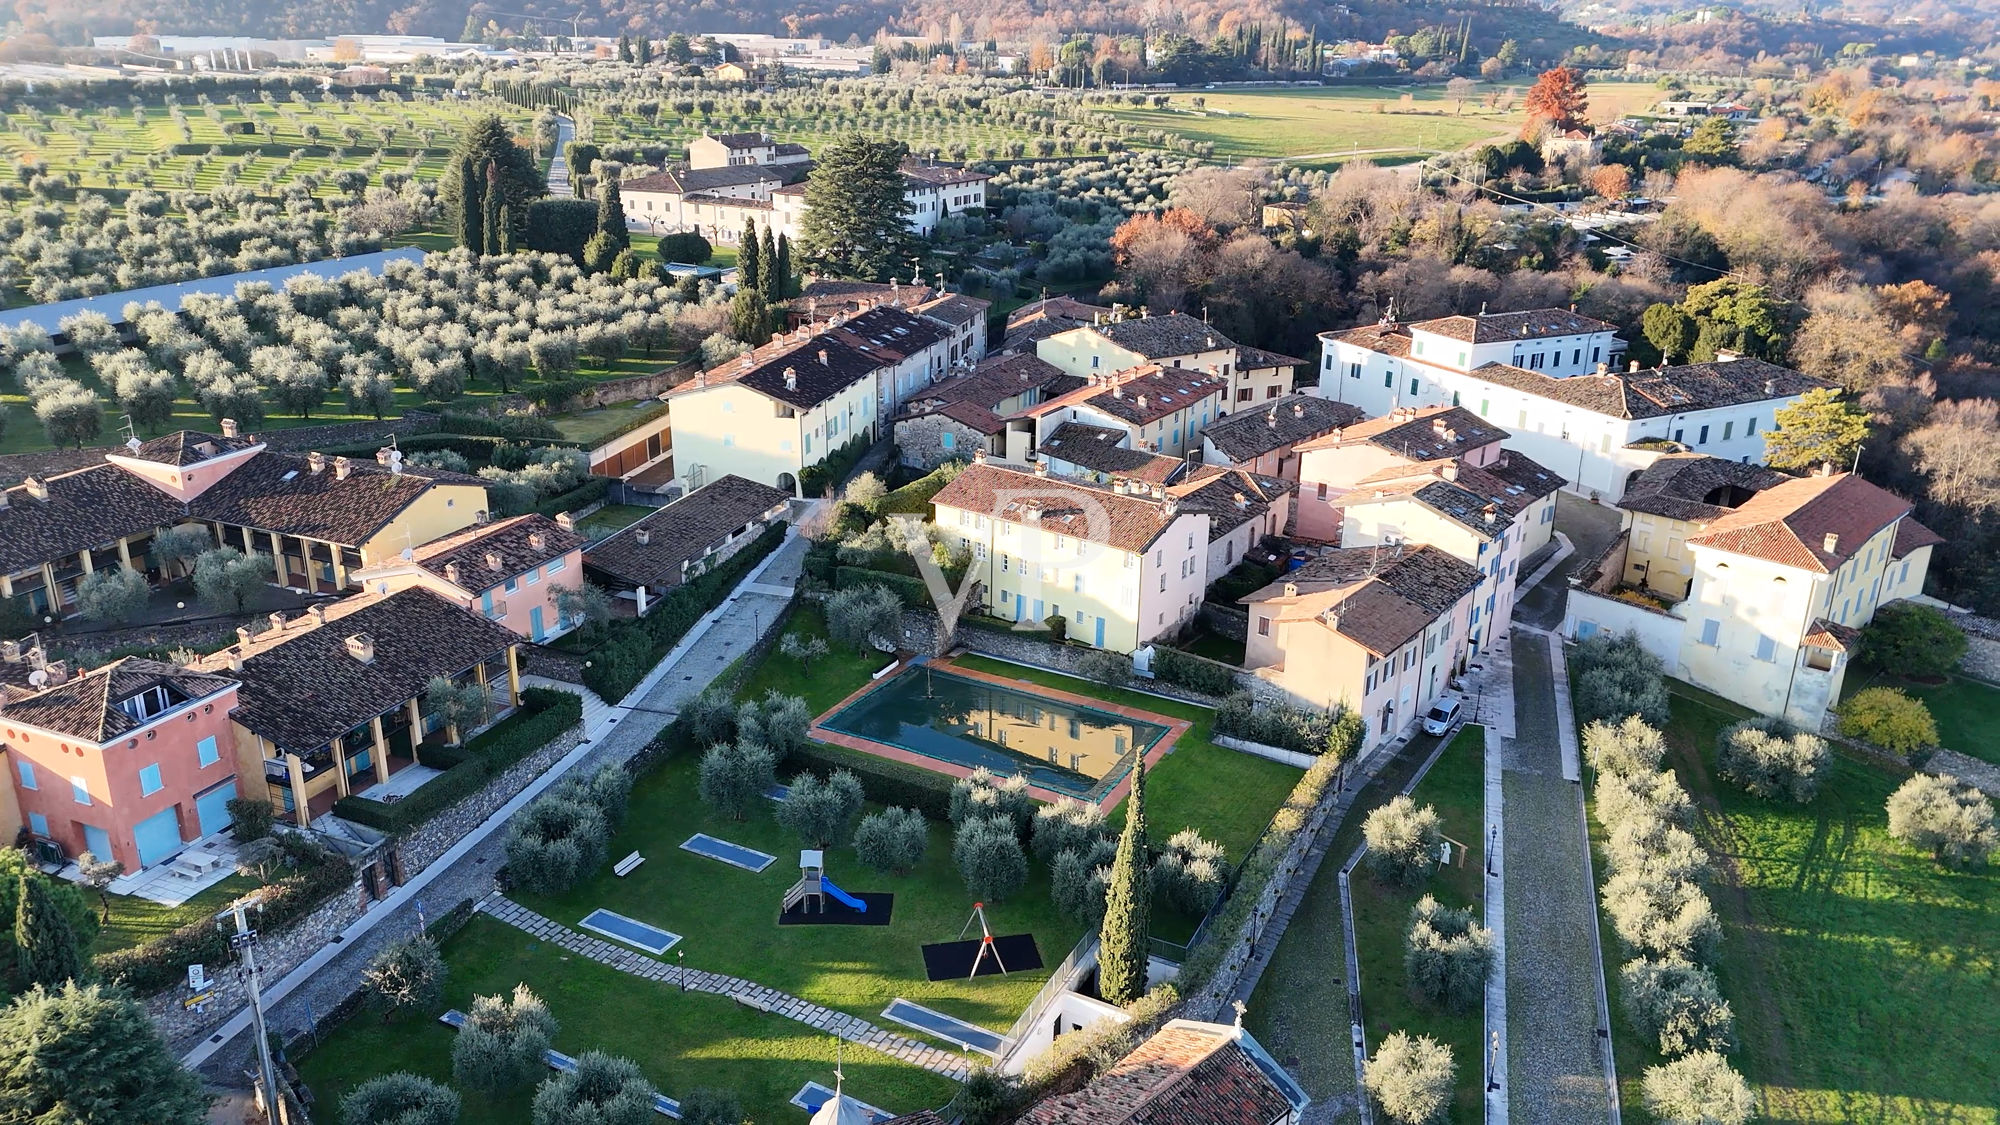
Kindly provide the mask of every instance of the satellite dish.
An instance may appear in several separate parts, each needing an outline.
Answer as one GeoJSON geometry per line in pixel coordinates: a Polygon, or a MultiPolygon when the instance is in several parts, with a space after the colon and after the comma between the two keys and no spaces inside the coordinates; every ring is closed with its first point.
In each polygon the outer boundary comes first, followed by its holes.
{"type": "Polygon", "coordinates": [[[49,675],[46,670],[38,669],[30,673],[28,680],[31,687],[39,688],[45,686],[49,679],[49,675]]]}
{"type": "Polygon", "coordinates": [[[413,548],[405,547],[399,555],[405,561],[412,561],[414,557],[414,553],[413,548]]]}

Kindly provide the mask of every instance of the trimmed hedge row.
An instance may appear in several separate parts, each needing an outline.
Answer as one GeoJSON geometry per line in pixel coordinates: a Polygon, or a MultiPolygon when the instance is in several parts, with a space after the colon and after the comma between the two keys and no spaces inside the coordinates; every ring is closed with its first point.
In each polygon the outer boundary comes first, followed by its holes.
{"type": "Polygon", "coordinates": [[[532,508],[533,512],[552,517],[563,512],[574,510],[604,499],[611,482],[609,477],[592,476],[578,487],[536,503],[532,508]]]}
{"type": "MultiPolygon", "coordinates": [[[[212,919],[205,918],[170,931],[135,947],[101,954],[93,959],[99,976],[144,997],[185,983],[187,966],[197,963],[214,966],[229,962],[232,956],[227,937],[212,919]]],[[[268,934],[311,912],[329,899],[353,886],[355,873],[344,859],[329,851],[319,863],[266,885],[257,928],[268,934]]]]}
{"type": "Polygon", "coordinates": [[[518,761],[545,746],[582,719],[582,700],[572,693],[540,688],[524,689],[518,711],[459,748],[444,747],[423,751],[430,763],[447,765],[442,773],[397,802],[385,803],[358,796],[348,796],[335,803],[334,811],[343,818],[392,835],[402,835],[479,790],[518,761]]]}
{"type": "Polygon", "coordinates": [[[752,542],[720,565],[660,597],[644,618],[614,620],[605,627],[605,635],[583,672],[584,684],[608,702],[622,700],[706,613],[722,603],[749,572],[782,544],[790,525],[780,522],[772,524],[752,542]]]}
{"type": "Polygon", "coordinates": [[[1219,697],[1225,696],[1236,690],[1237,685],[1233,670],[1224,664],[1170,648],[1155,645],[1152,669],[1157,678],[1191,690],[1219,697]]]}
{"type": "Polygon", "coordinates": [[[808,499],[817,499],[828,487],[839,485],[866,454],[871,444],[865,432],[856,435],[826,455],[820,462],[802,469],[799,475],[802,495],[808,499]]]}
{"type": "Polygon", "coordinates": [[[585,448],[581,443],[564,440],[558,427],[545,419],[526,415],[512,414],[499,417],[446,411],[441,415],[439,428],[441,432],[526,440],[575,448],[585,448]]]}
{"type": "Polygon", "coordinates": [[[808,766],[822,772],[845,768],[859,778],[867,798],[882,805],[916,808],[932,820],[949,821],[950,799],[955,778],[920,767],[890,760],[835,745],[809,740],[803,748],[793,754],[789,764],[808,766]]]}
{"type": "Polygon", "coordinates": [[[906,607],[921,608],[930,601],[928,588],[922,580],[898,573],[848,565],[836,567],[834,586],[841,590],[870,585],[884,586],[892,591],[906,607]]]}

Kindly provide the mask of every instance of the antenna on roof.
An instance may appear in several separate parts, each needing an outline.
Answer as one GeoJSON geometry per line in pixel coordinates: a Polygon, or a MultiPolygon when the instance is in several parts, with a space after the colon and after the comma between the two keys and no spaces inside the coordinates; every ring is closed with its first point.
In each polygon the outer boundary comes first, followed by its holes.
{"type": "Polygon", "coordinates": [[[122,431],[126,436],[125,446],[136,453],[142,443],[137,438],[131,415],[128,413],[121,416],[122,420],[122,431]]]}

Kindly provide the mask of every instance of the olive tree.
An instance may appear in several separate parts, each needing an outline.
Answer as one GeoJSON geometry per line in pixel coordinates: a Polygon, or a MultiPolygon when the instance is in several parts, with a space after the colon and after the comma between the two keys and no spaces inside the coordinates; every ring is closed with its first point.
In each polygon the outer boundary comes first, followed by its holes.
{"type": "Polygon", "coordinates": [[[1725,729],[1718,737],[1718,762],[1721,773],[1751,794],[1767,800],[1787,799],[1803,805],[1815,797],[1830,754],[1824,739],[1775,718],[1759,717],[1737,723],[1725,729]]]}
{"type": "Polygon", "coordinates": [[[1412,989],[1432,1004],[1453,1012],[1468,1012],[1483,1001],[1485,982],[1496,957],[1492,931],[1476,923],[1471,908],[1448,909],[1427,893],[1414,906],[1405,942],[1405,967],[1412,989]]]}
{"type": "Polygon", "coordinates": [[[1428,1036],[1413,1037],[1402,1030],[1386,1035],[1365,1067],[1364,1084],[1367,1092],[1387,1118],[1402,1125],[1427,1125],[1444,1120],[1453,1099],[1456,1065],[1449,1047],[1428,1036]]]}
{"type": "Polygon", "coordinates": [[[708,749],[700,763],[698,789],[702,800],[730,819],[740,821],[747,819],[749,812],[775,784],[775,759],[768,747],[745,739],[732,744],[717,744],[708,749]]]}
{"type": "Polygon", "coordinates": [[[823,779],[810,772],[800,774],[792,780],[785,800],[777,805],[776,816],[780,824],[793,831],[807,848],[823,849],[844,843],[865,799],[861,784],[852,772],[843,769],[834,771],[823,779]]]}
{"type": "Polygon", "coordinates": [[[892,647],[901,630],[902,602],[893,591],[882,585],[867,584],[840,591],[827,601],[825,610],[829,635],[834,643],[862,654],[886,644],[892,647]]]}
{"type": "Polygon", "coordinates": [[[953,858],[971,896],[980,902],[999,902],[1017,893],[1026,882],[1028,871],[1026,858],[1013,823],[1004,816],[970,818],[959,824],[954,843],[953,858]]]}
{"type": "Polygon", "coordinates": [[[132,621],[144,610],[150,596],[150,588],[143,574],[121,567],[109,567],[92,573],[82,579],[77,588],[78,611],[88,620],[105,623],[124,623],[132,621]]]}
{"type": "Polygon", "coordinates": [[[1915,774],[1890,795],[1886,808],[1890,835],[1932,855],[1934,860],[1946,866],[1970,866],[1985,862],[2000,846],[2000,830],[1996,830],[1993,803],[1978,790],[1948,775],[1915,774]]]}
{"type": "Polygon", "coordinates": [[[200,600],[219,612],[237,612],[250,596],[273,580],[275,572],[271,556],[262,554],[246,555],[232,547],[218,547],[205,551],[197,557],[193,570],[193,582],[200,600]]]}
{"type": "Polygon", "coordinates": [[[341,1125],[453,1125],[459,1118],[461,1104],[459,1095],[448,1086],[408,1072],[398,1071],[364,1081],[348,1093],[339,1104],[341,1125]]]}
{"type": "Polygon", "coordinates": [[[1441,819],[1432,806],[1418,806],[1407,794],[1399,796],[1370,812],[1363,824],[1363,835],[1368,847],[1367,857],[1372,872],[1383,881],[1409,886],[1422,882],[1436,867],[1442,842],[1441,819]]]}
{"type": "Polygon", "coordinates": [[[984,767],[978,767],[971,774],[955,782],[950,795],[949,818],[954,825],[963,825],[967,820],[999,817],[1009,822],[1017,839],[1027,828],[1035,814],[1035,803],[1029,794],[1026,777],[1019,775],[999,777],[984,767]]]}
{"type": "Polygon", "coordinates": [[[492,1096],[532,1083],[546,1071],[545,1053],[557,1034],[558,1024],[543,1001],[524,983],[517,984],[510,999],[495,995],[474,997],[465,1023],[454,1040],[452,1052],[453,1078],[460,1085],[492,1096]]]}
{"type": "Polygon", "coordinates": [[[1709,969],[1678,959],[1637,958],[1626,963],[1620,971],[1624,1012],[1636,1031],[1657,1046],[1662,1056],[1671,1058],[1699,1051],[1728,1051],[1734,1047],[1733,1014],[1709,969]]]}
{"type": "Polygon", "coordinates": [[[505,843],[508,876],[515,884],[538,894],[560,894],[597,871],[605,861],[611,832],[602,810],[595,804],[548,793],[528,806],[512,823],[505,843]]]}
{"type": "Polygon", "coordinates": [[[908,808],[889,808],[864,817],[854,833],[854,844],[859,861],[876,872],[887,875],[907,875],[921,863],[927,849],[929,838],[928,823],[919,811],[908,808]]]}
{"type": "Polygon", "coordinates": [[[364,986],[382,1009],[385,1021],[397,1012],[407,1009],[427,1009],[435,1006],[441,997],[447,967],[437,947],[427,936],[417,935],[395,941],[384,947],[371,958],[362,974],[364,986]]]}
{"type": "Polygon", "coordinates": [[[656,1091],[632,1061],[592,1050],[579,1057],[575,1069],[552,1076],[538,1088],[531,1106],[531,1125],[649,1125],[658,1118],[653,1108],[656,1091]]]}
{"type": "Polygon", "coordinates": [[[1642,1101],[1647,1111],[1658,1121],[1672,1125],[1742,1125],[1754,1118],[1758,1101],[1746,1080],[1730,1066],[1722,1054],[1715,1051],[1699,1051],[1644,1071],[1642,1079],[1642,1101]]]}

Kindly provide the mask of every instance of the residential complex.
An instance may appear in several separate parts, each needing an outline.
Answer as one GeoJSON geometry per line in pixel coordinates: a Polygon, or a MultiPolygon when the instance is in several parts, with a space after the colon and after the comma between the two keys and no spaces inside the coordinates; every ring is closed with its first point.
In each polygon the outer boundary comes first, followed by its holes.
{"type": "Polygon", "coordinates": [[[1292,391],[1296,368],[1306,361],[1234,343],[1200,319],[1176,312],[1153,316],[1142,310],[1135,315],[1116,308],[1110,315],[1094,314],[1091,323],[1054,332],[1035,341],[1035,353],[1073,375],[1116,373],[1147,364],[1173,368],[1192,368],[1217,377],[1227,384],[1225,409],[1235,410],[1276,399],[1292,391]]]}
{"type": "Polygon", "coordinates": [[[423,587],[540,644],[565,632],[577,622],[564,616],[558,592],[575,589],[582,580],[583,539],[553,519],[535,513],[491,523],[482,523],[415,548],[389,563],[356,571],[355,578],[366,590],[383,595],[414,587],[423,587]]]}
{"type": "Polygon", "coordinates": [[[618,598],[632,600],[634,613],[643,614],[654,599],[729,558],[772,523],[786,517],[792,494],[739,476],[724,475],[585,548],[582,557],[584,571],[591,580],[618,598]]]}

